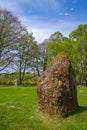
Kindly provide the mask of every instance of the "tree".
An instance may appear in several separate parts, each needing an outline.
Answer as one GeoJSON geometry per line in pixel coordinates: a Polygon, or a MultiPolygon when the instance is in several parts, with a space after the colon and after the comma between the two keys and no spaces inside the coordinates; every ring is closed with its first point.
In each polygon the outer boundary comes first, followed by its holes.
{"type": "Polygon", "coordinates": [[[87,55],[87,24],[83,24],[85,25],[79,25],[76,30],[72,31],[69,36],[70,36],[71,41],[72,40],[74,47],[73,45],[72,54],[72,60],[73,58],[72,63],[75,70],[78,83],[83,84],[85,81],[87,74],[87,59],[86,61],[87,55]]]}
{"type": "Polygon", "coordinates": [[[51,34],[50,39],[49,37],[50,42],[62,42],[63,40],[63,36],[60,32],[56,32],[53,34],[51,34]]]}
{"type": "Polygon", "coordinates": [[[18,77],[19,81],[19,84],[21,84],[24,78],[25,74],[25,72],[29,72],[29,71],[31,72],[34,68],[34,70],[36,69],[37,71],[37,67],[36,65],[39,54],[39,50],[35,40],[33,36],[32,37],[32,32],[31,34],[25,33],[27,34],[22,35],[20,39],[19,40],[18,46],[16,46],[16,53],[15,51],[16,55],[15,53],[16,57],[14,59],[14,64],[13,62],[14,66],[14,69],[15,67],[19,75],[18,77]]]}
{"type": "Polygon", "coordinates": [[[73,50],[72,51],[73,56],[72,54],[73,62],[72,63],[76,72],[77,76],[77,80],[78,79],[80,84],[84,84],[85,78],[86,80],[87,72],[87,36],[82,36],[77,39],[79,40],[77,40],[73,50]]]}
{"type": "Polygon", "coordinates": [[[82,24],[78,26],[77,29],[76,29],[69,34],[69,38],[73,41],[75,41],[80,37],[86,35],[87,35],[87,24],[82,24]]]}
{"type": "Polygon", "coordinates": [[[57,52],[57,53],[59,52],[55,51],[57,49],[57,43],[59,43],[63,41],[63,36],[60,32],[56,32],[52,34],[51,35],[48,39],[45,39],[39,46],[41,54],[40,59],[41,63],[40,61],[41,65],[40,63],[40,68],[41,72],[45,71],[48,65],[47,66],[48,62],[49,61],[53,58],[51,57],[56,55],[53,53],[57,52]],[[56,47],[56,48],[54,47],[55,45],[56,47]]]}
{"type": "Polygon", "coordinates": [[[6,10],[1,10],[0,8],[0,71],[3,70],[10,64],[14,57],[14,53],[13,53],[15,49],[15,44],[18,43],[18,40],[21,35],[25,32],[25,28],[22,26],[17,17],[14,17],[11,12],[10,12],[6,10]]]}
{"type": "Polygon", "coordinates": [[[66,53],[69,58],[71,58],[71,57],[72,43],[70,39],[66,37],[62,37],[64,36],[62,34],[58,32],[59,33],[54,33],[53,36],[56,37],[55,34],[56,35],[60,35],[59,36],[59,40],[58,40],[58,36],[57,37],[57,39],[54,40],[50,42],[49,43],[47,47],[47,51],[48,63],[49,64],[52,59],[59,53],[61,52],[66,53]],[[60,41],[60,37],[61,35],[61,39],[60,41]]]}
{"type": "Polygon", "coordinates": [[[63,42],[63,35],[59,32],[54,32],[54,33],[50,35],[49,42],[46,49],[47,51],[47,66],[53,58],[59,53],[59,43],[63,42]]]}
{"type": "Polygon", "coordinates": [[[49,42],[49,39],[45,39],[40,45],[39,43],[40,55],[40,68],[41,72],[45,71],[47,66],[47,46],[49,42]]]}

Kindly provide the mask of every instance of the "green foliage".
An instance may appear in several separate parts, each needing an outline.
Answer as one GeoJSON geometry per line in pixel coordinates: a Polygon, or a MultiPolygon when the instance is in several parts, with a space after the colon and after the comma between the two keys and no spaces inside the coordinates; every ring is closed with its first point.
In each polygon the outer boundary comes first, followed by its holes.
{"type": "Polygon", "coordinates": [[[47,51],[48,61],[48,65],[54,57],[61,52],[66,53],[69,58],[71,59],[71,53],[73,44],[70,39],[69,39],[65,37],[63,37],[63,41],[61,42],[50,42],[47,47],[47,51]]]}
{"type": "Polygon", "coordinates": [[[70,35],[71,40],[72,38],[72,43],[74,40],[74,45],[72,51],[72,64],[76,73],[76,76],[78,80],[76,81],[80,83],[80,84],[84,84],[85,80],[87,76],[87,58],[86,60],[87,56],[87,24],[83,24],[85,25],[79,25],[77,29],[73,31],[70,35]]]}
{"type": "MultiPolygon", "coordinates": [[[[49,64],[55,56],[61,52],[67,53],[66,54],[70,60],[76,75],[76,80],[78,84],[84,84],[85,82],[85,80],[87,76],[87,24],[82,24],[84,25],[79,25],[76,30],[72,31],[69,36],[69,38],[65,37],[62,37],[62,41],[60,42],[59,43],[58,39],[56,39],[50,42],[47,47],[47,52],[48,62],[47,60],[48,66],[49,64]]],[[[52,35],[56,37],[57,34],[55,33],[52,35]]]]}
{"type": "Polygon", "coordinates": [[[87,24],[82,24],[78,26],[76,30],[72,31],[69,35],[70,39],[73,39],[71,40],[75,41],[80,37],[86,35],[87,35],[87,24]]]}
{"type": "Polygon", "coordinates": [[[27,88],[21,87],[10,87],[8,88],[4,87],[0,87],[0,130],[86,130],[87,128],[87,121],[86,123],[87,117],[87,99],[86,101],[87,95],[87,88],[85,87],[78,87],[78,98],[79,106],[73,114],[68,117],[63,119],[58,117],[58,115],[52,116],[50,116],[45,113],[39,111],[37,105],[38,104],[36,91],[37,87],[25,87],[27,88]]]}
{"type": "Polygon", "coordinates": [[[53,34],[51,34],[50,38],[50,42],[62,42],[63,40],[63,36],[60,32],[56,32],[53,34]]]}
{"type": "MultiPolygon", "coordinates": [[[[18,73],[14,73],[10,74],[1,74],[0,77],[0,85],[15,85],[16,79],[18,79],[18,73]]],[[[38,80],[38,76],[36,74],[26,73],[24,79],[21,84],[25,86],[31,85],[35,86],[33,85],[37,85],[38,80]]]]}
{"type": "Polygon", "coordinates": [[[14,85],[15,84],[15,80],[0,80],[0,85],[14,85]]]}
{"type": "Polygon", "coordinates": [[[39,49],[34,37],[33,38],[33,34],[31,33],[29,34],[27,33],[22,36],[21,37],[19,40],[19,43],[16,49],[16,55],[14,63],[14,65],[15,63],[14,68],[16,68],[17,72],[19,73],[18,77],[19,83],[20,85],[23,81],[25,76],[25,72],[31,70],[29,71],[33,71],[33,68],[35,72],[36,68],[37,62],[39,58],[39,49]]]}

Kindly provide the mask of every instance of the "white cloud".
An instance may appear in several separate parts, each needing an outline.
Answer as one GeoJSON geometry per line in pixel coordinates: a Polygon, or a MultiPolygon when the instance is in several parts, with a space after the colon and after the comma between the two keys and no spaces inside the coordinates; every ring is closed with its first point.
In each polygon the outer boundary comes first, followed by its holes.
{"type": "Polygon", "coordinates": [[[35,9],[38,8],[36,9],[40,8],[38,9],[44,9],[44,11],[49,9],[50,8],[54,10],[56,9],[60,9],[61,5],[61,0],[56,1],[58,0],[33,0],[35,1],[31,0],[20,0],[20,2],[29,4],[29,5],[35,9]]]}
{"type": "Polygon", "coordinates": [[[64,15],[61,11],[59,14],[60,15],[64,15]]]}
{"type": "Polygon", "coordinates": [[[65,12],[64,13],[60,12],[59,15],[64,16],[68,16],[72,14],[65,12]]]}
{"type": "Polygon", "coordinates": [[[16,16],[17,14],[22,12],[22,10],[20,6],[17,2],[16,0],[15,1],[9,0],[0,0],[0,8],[10,10],[8,11],[12,11],[12,14],[13,12],[16,16]]]}
{"type": "Polygon", "coordinates": [[[69,13],[65,12],[64,15],[67,16],[72,15],[69,13]]]}
{"type": "Polygon", "coordinates": [[[62,7],[61,0],[56,1],[58,0],[0,0],[0,6],[1,8],[5,8],[11,11],[16,14],[18,13],[18,14],[22,12],[23,10],[23,5],[25,5],[26,7],[26,5],[30,7],[28,8],[32,8],[33,10],[37,9],[35,10],[41,10],[45,12],[46,11],[53,10],[51,11],[56,11],[57,9],[57,11],[61,9],[62,7]],[[21,6],[22,4],[22,8],[21,6]]]}
{"type": "Polygon", "coordinates": [[[34,35],[36,39],[40,44],[44,39],[49,38],[49,36],[53,33],[57,31],[61,32],[64,36],[68,36],[71,31],[77,28],[77,26],[81,23],[78,21],[69,21],[71,20],[67,21],[62,21],[64,20],[57,21],[53,20],[55,21],[51,21],[49,22],[43,21],[37,17],[28,17],[30,18],[26,17],[23,17],[19,19],[21,20],[23,24],[27,25],[27,28],[29,32],[33,32],[34,35]]]}
{"type": "Polygon", "coordinates": [[[74,8],[70,8],[70,11],[74,11],[74,8]]]}

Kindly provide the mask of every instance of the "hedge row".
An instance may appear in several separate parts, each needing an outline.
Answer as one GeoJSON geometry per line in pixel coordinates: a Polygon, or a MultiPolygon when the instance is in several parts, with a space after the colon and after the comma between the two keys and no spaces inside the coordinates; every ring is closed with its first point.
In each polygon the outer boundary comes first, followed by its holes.
{"type": "MultiPolygon", "coordinates": [[[[17,81],[13,80],[0,80],[0,85],[15,85],[15,82],[17,81]]],[[[23,80],[22,85],[37,85],[37,81],[33,81],[27,80],[25,81],[24,82],[23,80]]]]}

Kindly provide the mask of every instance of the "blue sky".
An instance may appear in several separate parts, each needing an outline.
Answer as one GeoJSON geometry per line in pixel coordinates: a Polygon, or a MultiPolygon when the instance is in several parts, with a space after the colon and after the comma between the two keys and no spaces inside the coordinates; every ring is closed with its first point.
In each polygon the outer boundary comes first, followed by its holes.
{"type": "Polygon", "coordinates": [[[0,0],[0,6],[2,9],[6,9],[12,11],[13,14],[17,16],[22,23],[23,24],[24,24],[29,32],[33,32],[34,35],[36,39],[39,43],[43,41],[44,39],[49,38],[50,35],[56,31],[57,31],[61,32],[64,36],[68,36],[71,31],[75,29],[76,29],[79,24],[83,24],[87,23],[87,0],[0,0]]]}

